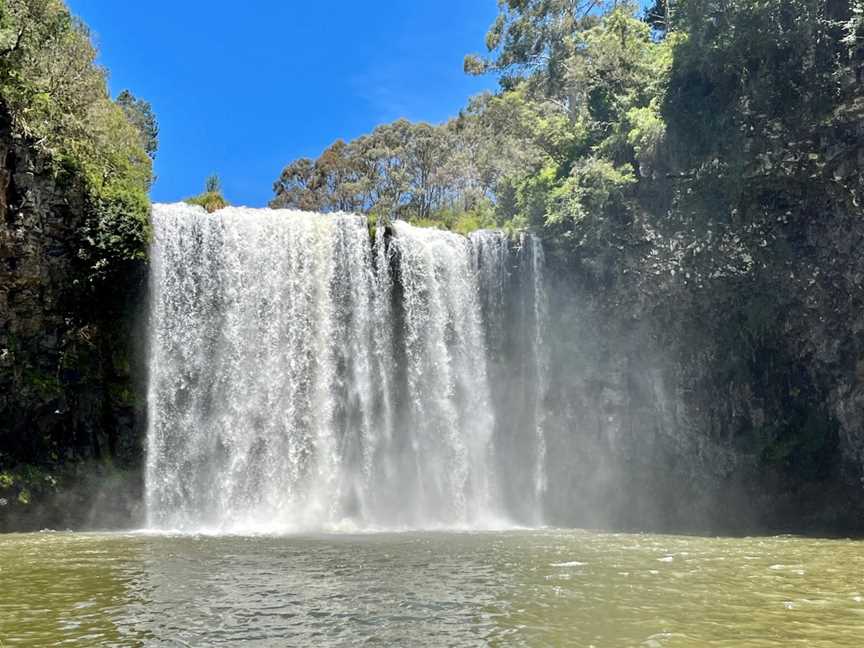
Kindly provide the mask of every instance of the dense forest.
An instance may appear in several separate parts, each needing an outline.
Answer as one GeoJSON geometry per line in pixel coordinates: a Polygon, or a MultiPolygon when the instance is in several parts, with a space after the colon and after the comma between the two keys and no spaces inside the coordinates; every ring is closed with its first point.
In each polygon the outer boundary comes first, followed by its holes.
{"type": "MultiPolygon", "coordinates": [[[[581,317],[609,337],[588,355],[575,349],[571,360],[593,369],[597,395],[614,382],[603,368],[625,361],[633,370],[656,362],[656,349],[663,349],[662,367],[688,414],[673,424],[738,457],[707,481],[754,500],[754,518],[767,525],[846,528],[862,522],[848,498],[859,498],[864,468],[864,260],[860,258],[864,103],[864,3],[854,0],[659,0],[645,11],[630,3],[589,0],[506,0],[486,37],[486,54],[466,56],[465,73],[496,75],[499,90],[472,98],[452,120],[436,125],[399,120],[352,141],[336,141],[317,158],[290,161],[274,184],[273,208],[363,212],[380,225],[396,219],[466,233],[482,227],[534,232],[543,239],[559,282],[558,299],[581,306],[581,317]]],[[[133,498],[113,504],[120,514],[134,515],[145,425],[136,308],[144,289],[152,158],[157,152],[158,126],[148,104],[128,92],[111,99],[87,29],[59,0],[0,1],[0,125],[3,153],[0,200],[0,496],[7,510],[26,511],[37,500],[88,481],[72,499],[45,507],[32,524],[54,519],[86,524],[80,512],[66,510],[106,495],[104,484],[122,483],[133,498]],[[90,475],[102,485],[95,496],[90,475]]],[[[674,494],[687,475],[676,473],[674,448],[682,436],[671,433],[659,451],[670,478],[644,496],[669,503],[670,513],[654,525],[688,526],[690,515],[674,494]]],[[[632,377],[625,378],[630,426],[639,418],[646,398],[632,377]]],[[[213,211],[225,204],[216,178],[195,201],[213,211]]],[[[630,505],[608,523],[641,524],[630,505]]],[[[571,398],[563,367],[556,399],[571,398]]],[[[649,463],[640,445],[626,461],[649,463]]],[[[634,469],[631,493],[640,492],[640,470],[634,469]]]]}

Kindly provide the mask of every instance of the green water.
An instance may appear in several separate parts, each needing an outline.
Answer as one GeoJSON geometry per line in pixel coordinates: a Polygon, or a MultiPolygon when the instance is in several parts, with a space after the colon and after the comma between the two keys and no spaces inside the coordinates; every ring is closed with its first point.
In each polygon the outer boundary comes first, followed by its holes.
{"type": "Polygon", "coordinates": [[[286,537],[181,537],[136,535],[40,534],[0,536],[0,646],[339,646],[344,645],[521,646],[864,646],[864,543],[794,538],[721,539],[551,531],[458,534],[428,533],[286,537]]]}

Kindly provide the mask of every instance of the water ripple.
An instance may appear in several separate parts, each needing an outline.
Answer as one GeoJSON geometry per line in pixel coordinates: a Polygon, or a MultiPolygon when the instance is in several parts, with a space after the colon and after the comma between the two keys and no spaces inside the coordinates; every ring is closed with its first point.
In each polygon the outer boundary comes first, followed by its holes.
{"type": "Polygon", "coordinates": [[[645,536],[548,530],[537,532],[395,534],[303,537],[255,537],[47,534],[0,536],[0,646],[200,646],[347,645],[550,646],[571,645],[671,647],[680,646],[861,646],[864,641],[864,596],[860,587],[864,553],[859,542],[791,538],[725,539],[645,536]]]}

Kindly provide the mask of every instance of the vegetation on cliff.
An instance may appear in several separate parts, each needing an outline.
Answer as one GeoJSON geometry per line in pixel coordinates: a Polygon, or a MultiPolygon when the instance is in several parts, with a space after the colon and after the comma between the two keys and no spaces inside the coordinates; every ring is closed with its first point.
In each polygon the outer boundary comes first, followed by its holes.
{"type": "Polygon", "coordinates": [[[478,223],[536,227],[552,239],[578,242],[615,234],[611,230],[647,212],[665,221],[670,211],[701,226],[712,220],[747,220],[741,211],[751,189],[782,178],[814,178],[833,193],[852,201],[855,187],[837,187],[826,152],[830,129],[847,124],[859,111],[861,7],[856,2],[801,0],[720,3],[713,0],[658,1],[640,17],[634,3],[563,0],[502,1],[501,12],[486,36],[487,56],[466,56],[466,73],[499,75],[500,92],[474,98],[459,116],[440,126],[399,120],[350,142],[337,141],[315,160],[303,158],[288,164],[275,184],[272,205],[327,211],[361,211],[447,225],[454,212],[476,214],[478,223]]]}
{"type": "Polygon", "coordinates": [[[4,0],[0,5],[0,97],[11,118],[14,133],[32,143],[53,160],[58,175],[84,187],[89,217],[80,233],[79,255],[88,265],[91,282],[101,280],[122,269],[127,262],[144,259],[150,234],[148,191],[153,178],[151,160],[156,153],[158,128],[150,106],[125,90],[114,103],[109,96],[105,70],[96,63],[96,53],[88,28],[71,14],[62,0],[4,0]]]}
{"type": "Polygon", "coordinates": [[[209,213],[213,213],[228,206],[228,202],[224,197],[222,192],[221,181],[218,175],[215,174],[208,177],[205,182],[204,191],[199,195],[185,199],[186,204],[197,205],[202,207],[209,213]]]}
{"type": "Polygon", "coordinates": [[[87,516],[95,492],[121,497],[138,489],[143,413],[135,382],[134,328],[143,285],[145,256],[150,237],[148,192],[152,181],[152,160],[158,145],[158,125],[149,104],[125,90],[112,102],[87,26],[72,16],[62,0],[0,0],[0,261],[0,525],[0,529],[74,524],[87,516]],[[131,470],[128,488],[102,488],[125,470],[131,470]]]}

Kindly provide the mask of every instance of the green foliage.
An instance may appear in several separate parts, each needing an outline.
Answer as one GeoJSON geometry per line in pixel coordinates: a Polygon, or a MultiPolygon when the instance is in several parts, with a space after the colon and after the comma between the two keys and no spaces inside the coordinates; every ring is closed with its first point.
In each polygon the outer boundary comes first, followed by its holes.
{"type": "Polygon", "coordinates": [[[275,195],[270,207],[333,212],[363,212],[386,220],[395,218],[429,221],[443,218],[440,214],[472,211],[488,208],[490,187],[495,181],[492,156],[482,159],[476,154],[481,145],[480,133],[472,116],[466,115],[440,126],[401,120],[380,126],[371,133],[350,142],[336,141],[315,160],[303,158],[288,164],[274,185],[275,195]]]}
{"type": "Polygon", "coordinates": [[[37,392],[39,396],[45,399],[55,398],[62,393],[62,389],[59,380],[55,374],[49,374],[42,372],[24,369],[24,382],[30,387],[37,392]]]}
{"type": "Polygon", "coordinates": [[[471,211],[463,211],[452,209],[446,209],[433,213],[427,218],[416,218],[411,221],[414,225],[448,230],[465,235],[477,230],[494,228],[497,224],[491,207],[487,205],[471,211]]]}
{"type": "Polygon", "coordinates": [[[130,386],[126,381],[122,383],[112,383],[108,385],[108,390],[114,403],[120,406],[127,407],[138,407],[143,405],[141,401],[141,394],[130,386]]]}
{"type": "Polygon", "coordinates": [[[578,49],[577,38],[580,31],[594,24],[597,19],[597,14],[608,3],[596,0],[503,0],[499,4],[501,12],[486,35],[486,48],[490,55],[487,59],[477,55],[469,55],[465,61],[465,71],[472,74],[495,72],[504,76],[505,84],[514,78],[527,78],[543,93],[556,94],[564,87],[568,74],[568,62],[578,49]]]}
{"type": "MultiPolygon", "coordinates": [[[[325,211],[360,211],[385,219],[401,217],[417,223],[451,229],[493,225],[507,229],[534,228],[564,248],[587,246],[607,274],[630,253],[642,255],[644,290],[660,290],[660,275],[701,287],[725,277],[745,277],[776,236],[771,227],[779,209],[800,211],[827,196],[854,209],[862,203],[861,184],[827,161],[850,146],[843,132],[864,113],[860,92],[864,66],[864,4],[810,0],[688,0],[655,2],[640,20],[635,3],[568,0],[504,0],[486,39],[487,56],[466,58],[468,72],[499,74],[501,91],[475,97],[457,117],[438,127],[399,120],[351,142],[337,141],[316,160],[302,159],[289,164],[275,185],[273,205],[325,211]]],[[[771,248],[776,255],[795,254],[777,245],[771,248]]]]}
{"type": "Polygon", "coordinates": [[[202,207],[209,213],[213,213],[230,205],[220,193],[210,192],[205,192],[194,197],[188,198],[183,201],[188,204],[197,205],[202,207]]]}
{"type": "MultiPolygon", "coordinates": [[[[674,39],[659,42],[652,39],[649,27],[635,18],[631,5],[619,5],[607,14],[572,23],[567,56],[558,62],[562,76],[554,83],[540,84],[545,93],[538,97],[534,76],[540,73],[535,68],[527,71],[529,77],[519,84],[510,79],[499,100],[522,104],[509,112],[521,121],[518,133],[541,152],[530,174],[509,181],[515,191],[506,212],[510,218],[524,219],[533,227],[547,227],[549,234],[564,239],[575,239],[575,229],[605,227],[609,216],[623,214],[633,207],[632,194],[640,180],[653,177],[655,164],[665,138],[666,128],[659,107],[671,65],[674,39]]],[[[508,9],[512,20],[518,11],[515,4],[508,9]]]]}
{"type": "Polygon", "coordinates": [[[217,174],[211,174],[205,181],[205,193],[212,194],[221,194],[222,190],[221,184],[221,180],[217,174]]]}
{"type": "Polygon", "coordinates": [[[49,471],[41,467],[27,464],[23,464],[10,469],[6,469],[0,472],[0,496],[7,498],[11,495],[19,506],[27,506],[37,497],[56,490],[58,485],[58,479],[49,471]]]}
{"type": "Polygon", "coordinates": [[[323,211],[357,211],[459,230],[492,226],[550,226],[562,237],[589,217],[602,223],[605,213],[625,211],[632,202],[628,199],[639,179],[652,173],[667,131],[661,113],[661,97],[670,72],[676,39],[654,40],[648,25],[634,17],[634,6],[620,4],[603,17],[573,2],[508,2],[488,35],[487,44],[497,55],[483,67],[508,74],[502,93],[477,96],[457,118],[438,126],[398,120],[352,142],[337,141],[316,160],[301,159],[288,164],[274,187],[276,195],[271,206],[323,211]]]}
{"type": "Polygon", "coordinates": [[[627,144],[632,147],[633,152],[639,164],[640,175],[647,175],[645,170],[650,168],[658,154],[666,133],[666,125],[659,111],[659,103],[656,99],[652,99],[648,106],[630,108],[625,115],[626,122],[629,127],[626,133],[627,144]]]}
{"type": "Polygon", "coordinates": [[[550,192],[550,199],[545,220],[547,224],[554,225],[559,224],[566,218],[578,222],[593,214],[603,214],[611,207],[623,206],[627,188],[636,181],[632,171],[627,165],[616,166],[609,160],[592,157],[579,161],[573,167],[569,177],[562,183],[555,185],[550,192]]]}
{"type": "Polygon", "coordinates": [[[143,258],[149,236],[149,189],[152,179],[151,155],[155,152],[156,125],[148,105],[125,92],[114,103],[108,95],[105,71],[95,63],[96,54],[87,27],[71,15],[61,0],[5,0],[0,11],[0,99],[9,113],[16,133],[36,143],[56,164],[57,173],[66,173],[73,183],[83,187],[89,216],[79,242],[79,257],[88,264],[90,282],[102,280],[123,268],[126,263],[143,258]]]}
{"type": "Polygon", "coordinates": [[[141,143],[151,160],[155,158],[158,147],[158,123],[149,102],[137,98],[128,90],[123,90],[114,101],[122,108],[127,119],[137,130],[141,139],[141,143]]]}
{"type": "Polygon", "coordinates": [[[817,0],[780,0],[721,2],[714,0],[685,0],[678,10],[678,27],[688,35],[676,45],[674,64],[663,112],[674,126],[687,153],[696,157],[736,154],[744,149],[744,142],[770,127],[792,132],[801,124],[818,125],[831,115],[841,97],[840,79],[848,57],[843,44],[843,21],[849,14],[849,3],[828,3],[817,0]]]}
{"type": "Polygon", "coordinates": [[[221,192],[221,181],[218,175],[212,174],[206,178],[204,192],[196,196],[188,198],[183,201],[188,204],[197,205],[202,207],[209,213],[213,213],[222,209],[230,205],[221,192]]]}

